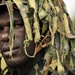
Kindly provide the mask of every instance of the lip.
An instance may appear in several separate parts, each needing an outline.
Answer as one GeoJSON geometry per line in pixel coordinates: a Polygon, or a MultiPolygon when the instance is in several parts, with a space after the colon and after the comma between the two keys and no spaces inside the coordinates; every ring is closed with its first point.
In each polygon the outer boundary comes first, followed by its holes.
{"type": "MultiPolygon", "coordinates": [[[[5,56],[9,56],[10,54],[10,49],[6,48],[8,49],[2,51],[3,55],[5,56]]],[[[12,55],[16,54],[18,52],[19,48],[17,47],[16,47],[12,49],[12,55]]]]}

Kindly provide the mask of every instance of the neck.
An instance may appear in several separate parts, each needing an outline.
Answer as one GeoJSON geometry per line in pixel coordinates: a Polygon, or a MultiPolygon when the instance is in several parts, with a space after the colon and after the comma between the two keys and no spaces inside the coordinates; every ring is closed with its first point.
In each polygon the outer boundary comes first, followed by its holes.
{"type": "Polygon", "coordinates": [[[42,58],[44,53],[43,50],[41,51],[37,54],[35,58],[30,58],[27,62],[16,68],[17,70],[18,75],[35,75],[35,72],[34,67],[37,62],[42,58]]]}
{"type": "Polygon", "coordinates": [[[18,75],[35,75],[35,69],[34,68],[26,69],[22,68],[21,70],[21,68],[17,68],[18,75]]]}

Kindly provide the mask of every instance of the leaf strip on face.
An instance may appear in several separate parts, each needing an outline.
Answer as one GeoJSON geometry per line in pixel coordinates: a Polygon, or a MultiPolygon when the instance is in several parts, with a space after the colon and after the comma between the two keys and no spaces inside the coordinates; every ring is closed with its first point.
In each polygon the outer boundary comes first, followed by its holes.
{"type": "Polygon", "coordinates": [[[7,1],[6,4],[9,14],[10,20],[10,36],[9,40],[10,50],[10,57],[12,57],[12,53],[13,45],[14,33],[14,26],[13,22],[14,24],[13,12],[13,3],[11,1],[7,1]]]}

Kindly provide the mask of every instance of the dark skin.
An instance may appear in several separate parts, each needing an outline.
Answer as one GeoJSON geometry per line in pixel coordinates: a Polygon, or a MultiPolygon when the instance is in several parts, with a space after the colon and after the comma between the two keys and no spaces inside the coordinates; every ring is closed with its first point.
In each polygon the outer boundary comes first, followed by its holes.
{"type": "MultiPolygon", "coordinates": [[[[23,42],[25,38],[25,30],[21,15],[20,16],[20,12],[17,10],[14,11],[14,46],[12,50],[12,53],[13,59],[11,59],[10,55],[10,51],[9,47],[10,49],[9,40],[10,25],[10,21],[8,12],[5,6],[3,6],[4,8],[4,10],[0,12],[0,48],[3,58],[4,56],[5,62],[6,62],[8,66],[13,67],[15,67],[18,73],[18,75],[35,75],[35,71],[33,67],[34,67],[34,66],[38,61],[44,54],[44,52],[40,51],[36,56],[36,57],[32,59],[32,58],[27,57],[24,51],[23,46],[24,48],[23,42]]],[[[29,55],[33,55],[35,49],[35,45],[34,41],[31,41],[29,46],[27,47],[27,51],[29,55]]]]}

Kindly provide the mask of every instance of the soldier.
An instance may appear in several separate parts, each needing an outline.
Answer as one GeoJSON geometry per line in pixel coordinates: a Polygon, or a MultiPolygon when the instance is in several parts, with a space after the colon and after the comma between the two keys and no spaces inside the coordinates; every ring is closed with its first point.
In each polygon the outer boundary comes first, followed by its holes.
{"type": "MultiPolygon", "coordinates": [[[[68,41],[69,40],[65,37],[66,35],[65,31],[66,32],[68,32],[68,38],[73,39],[75,39],[75,36],[70,33],[70,30],[69,25],[71,25],[69,21],[70,20],[69,16],[66,11],[63,3],[62,4],[62,0],[61,1],[55,0],[54,1],[48,0],[40,0],[35,2],[35,0],[24,0],[26,1],[20,0],[11,0],[13,1],[6,0],[2,0],[0,6],[0,48],[2,55],[6,62],[8,71],[7,70],[6,75],[70,75],[74,75],[74,66],[71,54],[70,55],[71,47],[68,41]],[[67,60],[68,56],[70,56],[69,61],[68,58],[67,60]],[[68,65],[65,65],[66,64],[68,65]]],[[[4,71],[3,72],[2,70],[1,75],[4,75],[4,71]]]]}

